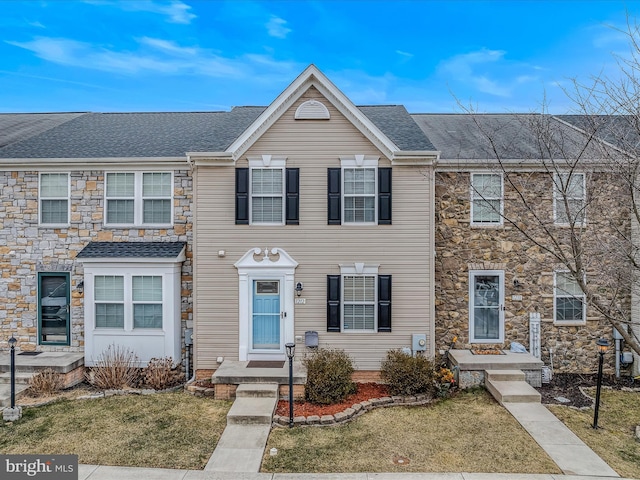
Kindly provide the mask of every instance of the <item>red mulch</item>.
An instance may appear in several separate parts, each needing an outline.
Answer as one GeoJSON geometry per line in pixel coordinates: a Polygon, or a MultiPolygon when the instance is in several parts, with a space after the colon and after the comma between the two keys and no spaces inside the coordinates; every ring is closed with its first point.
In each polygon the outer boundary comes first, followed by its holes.
{"type": "MultiPolygon", "coordinates": [[[[332,415],[336,413],[342,412],[356,403],[382,397],[389,396],[388,391],[386,386],[378,383],[357,383],[358,389],[356,393],[350,396],[344,401],[340,403],[328,405],[318,405],[303,401],[294,401],[294,417],[303,416],[307,417],[314,415],[320,416],[325,415],[332,415]]],[[[288,400],[280,400],[277,405],[276,414],[282,416],[289,417],[289,404],[288,400]]]]}

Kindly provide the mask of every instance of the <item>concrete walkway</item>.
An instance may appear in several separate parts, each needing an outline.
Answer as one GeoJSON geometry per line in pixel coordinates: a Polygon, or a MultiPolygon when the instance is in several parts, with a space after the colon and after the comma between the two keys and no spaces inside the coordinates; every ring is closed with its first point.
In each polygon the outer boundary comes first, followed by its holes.
{"type": "MultiPolygon", "coordinates": [[[[281,473],[276,474],[266,473],[242,473],[160,469],[80,465],[78,480],[194,480],[329,480],[333,479],[338,480],[610,480],[610,477],[542,474],[512,474],[490,473],[348,473],[344,474],[336,473],[319,474],[281,473]]],[[[632,479],[619,479],[623,480],[634,480],[632,479]]]]}

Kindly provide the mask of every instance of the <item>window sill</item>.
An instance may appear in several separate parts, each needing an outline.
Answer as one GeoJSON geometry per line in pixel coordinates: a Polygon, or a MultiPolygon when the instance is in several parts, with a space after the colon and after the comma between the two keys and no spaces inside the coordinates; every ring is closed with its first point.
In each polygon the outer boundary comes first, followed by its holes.
{"type": "Polygon", "coordinates": [[[169,224],[103,224],[103,228],[108,229],[129,229],[133,228],[138,229],[166,229],[173,228],[174,224],[169,224]]]}
{"type": "Polygon", "coordinates": [[[72,226],[69,224],[40,224],[39,223],[38,228],[45,229],[58,229],[69,228],[72,226]]]}
{"type": "Polygon", "coordinates": [[[585,320],[577,321],[560,321],[554,320],[553,323],[556,326],[572,327],[577,326],[583,326],[587,325],[585,320]]]}
{"type": "Polygon", "coordinates": [[[504,223],[475,223],[471,222],[470,225],[471,228],[499,228],[504,227],[504,223]]]}

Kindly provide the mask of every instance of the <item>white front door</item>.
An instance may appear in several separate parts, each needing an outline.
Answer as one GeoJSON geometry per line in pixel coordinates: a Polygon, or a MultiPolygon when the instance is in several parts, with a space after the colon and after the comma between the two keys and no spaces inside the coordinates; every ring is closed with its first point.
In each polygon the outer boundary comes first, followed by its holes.
{"type": "Polygon", "coordinates": [[[504,271],[471,271],[469,279],[470,283],[469,299],[470,343],[503,343],[504,339],[504,271]]]}
{"type": "Polygon", "coordinates": [[[251,344],[250,353],[264,353],[283,352],[282,337],[284,313],[281,308],[282,303],[281,298],[281,280],[273,279],[275,280],[253,280],[252,297],[251,327],[250,331],[251,335],[251,344]]]}

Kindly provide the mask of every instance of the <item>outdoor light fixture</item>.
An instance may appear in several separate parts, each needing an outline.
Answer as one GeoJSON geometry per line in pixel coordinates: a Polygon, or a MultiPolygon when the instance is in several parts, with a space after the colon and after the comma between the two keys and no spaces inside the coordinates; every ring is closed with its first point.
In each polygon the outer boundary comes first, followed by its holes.
{"type": "Polygon", "coordinates": [[[604,354],[607,352],[609,345],[608,341],[604,338],[599,338],[596,343],[598,349],[599,357],[598,371],[597,382],[597,387],[595,405],[593,425],[594,430],[598,428],[598,419],[600,399],[601,389],[603,370],[603,362],[604,354]]]}
{"type": "Polygon", "coordinates": [[[15,409],[15,347],[17,340],[13,335],[8,341],[10,348],[10,373],[11,379],[10,393],[11,409],[15,409]]]}
{"type": "Polygon", "coordinates": [[[303,290],[303,285],[301,282],[297,282],[295,289],[296,290],[296,294],[298,297],[302,295],[301,294],[303,290]]]}
{"type": "MultiPolygon", "coordinates": [[[[293,428],[293,406],[294,408],[293,399],[293,360],[295,353],[295,343],[286,343],[285,346],[287,356],[289,360],[289,428],[293,428]]],[[[302,285],[299,282],[298,285],[302,285]]]]}

